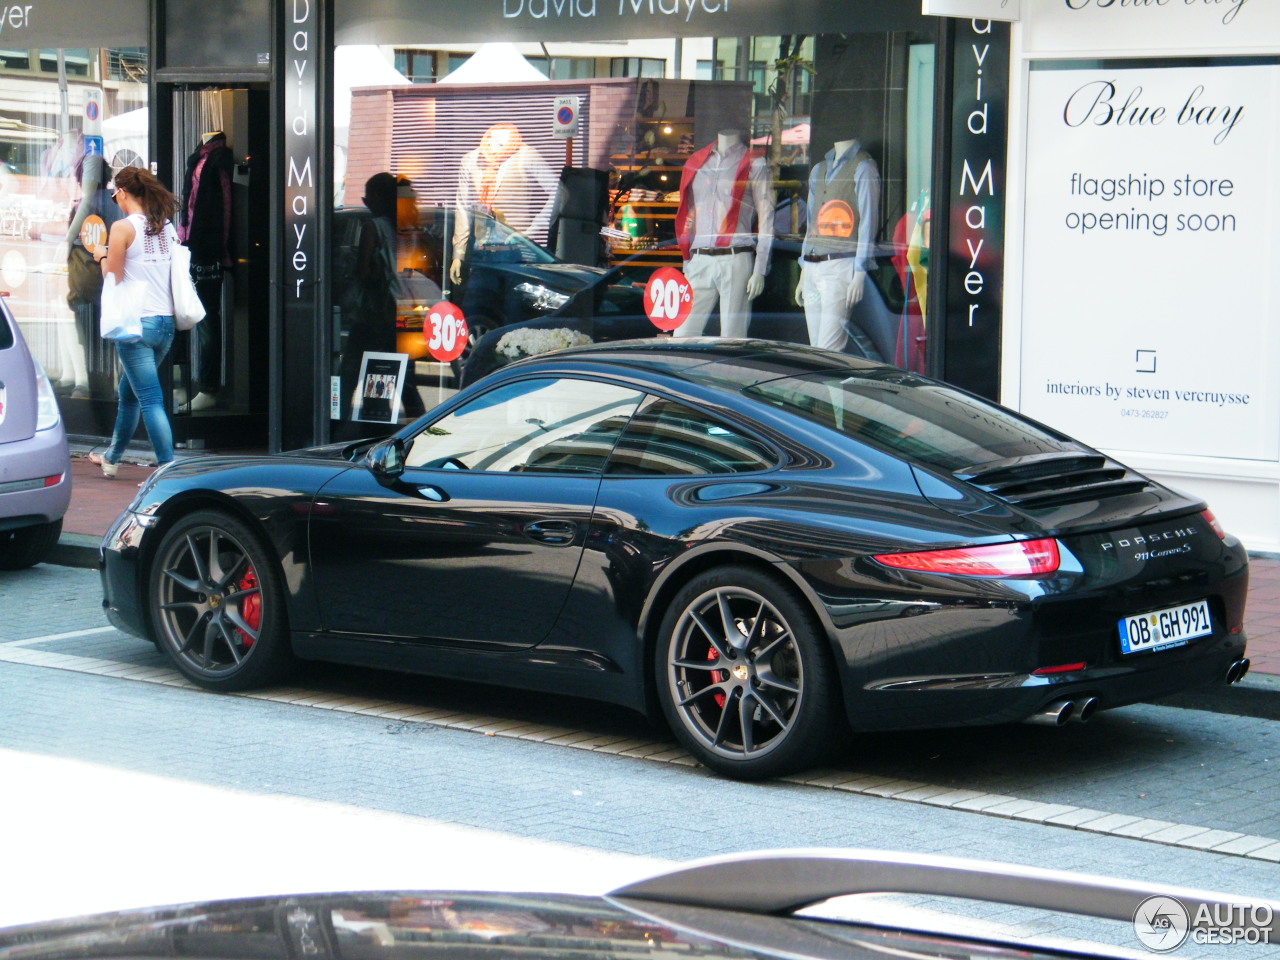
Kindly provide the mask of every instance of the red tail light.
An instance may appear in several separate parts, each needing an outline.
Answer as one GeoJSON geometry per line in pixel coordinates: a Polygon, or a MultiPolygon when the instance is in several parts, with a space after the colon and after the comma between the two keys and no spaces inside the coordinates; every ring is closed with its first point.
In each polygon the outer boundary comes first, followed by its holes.
{"type": "Polygon", "coordinates": [[[1211,510],[1206,509],[1200,512],[1202,517],[1220,539],[1225,540],[1226,535],[1225,531],[1211,510]]]}
{"type": "Polygon", "coordinates": [[[1060,559],[1057,541],[1051,538],[1004,543],[925,552],[880,555],[873,558],[880,563],[898,569],[921,572],[986,577],[1017,578],[1045,576],[1059,569],[1060,559]]]}

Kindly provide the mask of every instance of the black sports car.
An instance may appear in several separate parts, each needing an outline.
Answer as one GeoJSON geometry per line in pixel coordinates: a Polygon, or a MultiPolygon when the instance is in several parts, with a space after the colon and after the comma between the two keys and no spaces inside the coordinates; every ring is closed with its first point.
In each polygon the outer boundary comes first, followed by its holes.
{"type": "Polygon", "coordinates": [[[270,455],[182,460],[152,476],[109,531],[102,547],[105,605],[113,624],[158,644],[189,679],[211,689],[236,690],[277,680],[297,657],[405,670],[600,699],[664,717],[687,748],[708,767],[742,779],[777,775],[812,763],[845,732],[1036,720],[1052,723],[1244,675],[1247,554],[1204,506],[1041,424],[928,378],[841,354],[770,341],[704,340],[622,342],[561,351],[508,365],[385,440],[270,455]]]}

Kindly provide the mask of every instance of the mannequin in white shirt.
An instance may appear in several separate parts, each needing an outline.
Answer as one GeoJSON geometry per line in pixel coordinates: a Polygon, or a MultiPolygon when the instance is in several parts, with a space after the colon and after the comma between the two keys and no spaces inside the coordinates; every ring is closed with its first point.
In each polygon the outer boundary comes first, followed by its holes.
{"type": "MultiPolygon", "coordinates": [[[[717,133],[717,149],[723,155],[732,147],[742,143],[744,139],[743,135],[737,130],[728,130],[717,133]]],[[[746,296],[748,300],[754,300],[760,295],[764,288],[764,276],[753,273],[747,281],[746,290],[746,296]]]]}
{"type": "Polygon", "coordinates": [[[739,130],[719,130],[715,142],[692,156],[682,175],[676,231],[686,257],[684,269],[694,295],[688,319],[674,332],[677,337],[701,335],[712,311],[719,304],[722,336],[746,337],[750,320],[750,302],[761,295],[773,240],[774,199],[767,166],[760,151],[754,151],[739,130]],[[736,221],[728,224],[726,216],[736,221]]]}
{"type": "MultiPolygon", "coordinates": [[[[866,277],[866,272],[862,270],[856,270],[848,287],[846,305],[848,309],[859,303],[863,296],[866,277]]],[[[835,158],[837,162],[844,159],[860,142],[855,139],[835,141],[834,148],[835,158]]],[[[804,306],[804,283],[802,278],[795,290],[795,301],[799,306],[804,306]]],[[[810,229],[814,228],[814,224],[810,224],[810,229]]]]}

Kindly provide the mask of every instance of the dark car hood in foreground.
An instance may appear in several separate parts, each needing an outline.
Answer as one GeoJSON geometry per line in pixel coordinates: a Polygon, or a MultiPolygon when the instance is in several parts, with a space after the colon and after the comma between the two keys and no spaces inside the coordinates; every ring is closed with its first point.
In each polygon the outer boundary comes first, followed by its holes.
{"type": "Polygon", "coordinates": [[[995,960],[1076,956],[1134,956],[1137,950],[1095,942],[1099,920],[1119,921],[1136,930],[1135,915],[1152,896],[1175,898],[1190,914],[1232,903],[1257,909],[1259,930],[1280,930],[1280,904],[1225,894],[977,860],[862,850],[778,850],[706,859],[630,884],[603,897],[551,894],[427,892],[334,893],[219,901],[106,914],[0,930],[0,960],[199,957],[244,960],[531,960],[660,960],[703,956],[735,960],[882,960],[886,957],[985,957],[995,960]],[[975,925],[931,911],[924,925],[944,933],[912,932],[923,915],[897,912],[882,899],[887,894],[951,897],[1083,917],[1085,941],[1055,932],[1055,945],[1028,951],[1025,935],[987,924],[1002,944],[974,932],[975,925]],[[865,911],[871,920],[836,921],[798,912],[865,893],[880,895],[865,911]]]}

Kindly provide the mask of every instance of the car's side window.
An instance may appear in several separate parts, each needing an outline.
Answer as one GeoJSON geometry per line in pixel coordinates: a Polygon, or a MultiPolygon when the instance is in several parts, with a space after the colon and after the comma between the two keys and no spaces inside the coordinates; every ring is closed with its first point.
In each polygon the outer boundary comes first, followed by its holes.
{"type": "Polygon", "coordinates": [[[765,445],[703,412],[673,401],[652,396],[631,420],[611,454],[606,472],[610,475],[699,475],[737,473],[767,469],[776,465],[776,457],[765,445]]]}
{"type": "Polygon", "coordinates": [[[487,392],[431,424],[412,440],[406,460],[407,467],[493,471],[527,471],[600,475],[617,438],[642,399],[643,393],[609,383],[571,378],[542,378],[510,382],[487,392]]]}

